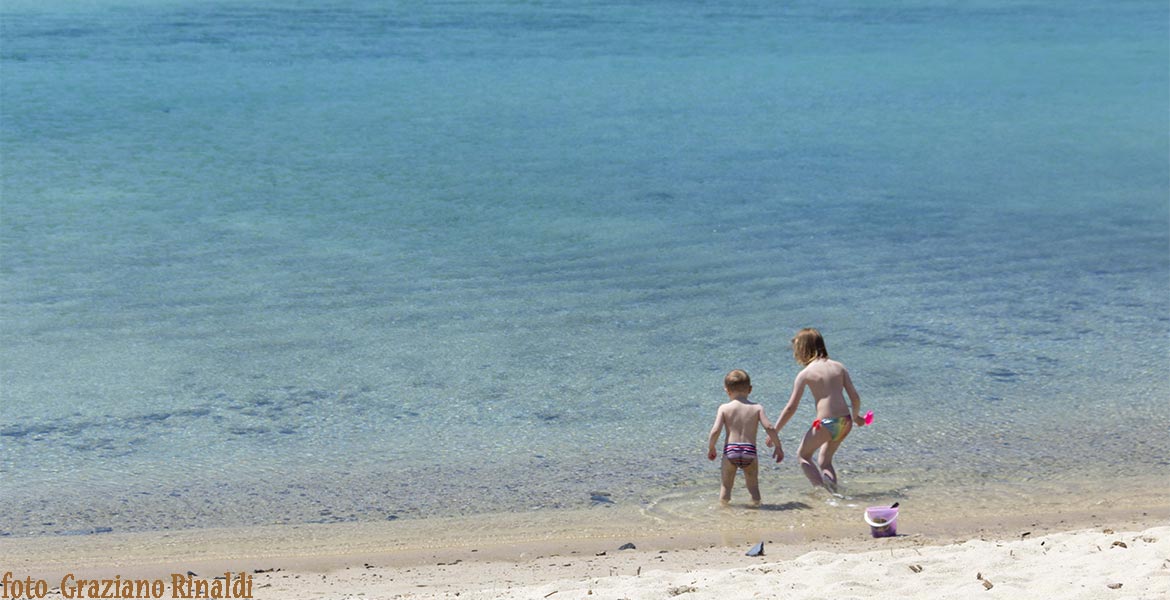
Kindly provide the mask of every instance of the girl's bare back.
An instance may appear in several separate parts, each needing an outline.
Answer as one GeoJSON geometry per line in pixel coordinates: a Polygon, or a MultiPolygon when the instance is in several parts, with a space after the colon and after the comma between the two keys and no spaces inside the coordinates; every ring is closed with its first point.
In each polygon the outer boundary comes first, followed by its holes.
{"type": "Polygon", "coordinates": [[[850,414],[845,394],[856,397],[857,393],[844,366],[839,362],[826,358],[813,360],[798,376],[798,381],[803,380],[816,402],[816,417],[822,419],[849,416],[850,414]]]}

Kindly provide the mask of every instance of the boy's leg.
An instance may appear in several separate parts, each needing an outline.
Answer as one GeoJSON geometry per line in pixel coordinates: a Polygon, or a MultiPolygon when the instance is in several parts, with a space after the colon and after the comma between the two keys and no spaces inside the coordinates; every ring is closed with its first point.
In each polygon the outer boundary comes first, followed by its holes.
{"type": "Polygon", "coordinates": [[[745,478],[745,485],[751,497],[751,506],[759,506],[761,501],[761,496],[758,482],[759,464],[759,460],[755,460],[749,465],[743,467],[745,478]]]}
{"type": "Polygon", "coordinates": [[[737,470],[737,467],[726,458],[723,457],[721,467],[721,484],[720,499],[723,504],[729,503],[731,498],[731,494],[737,470]]]}
{"type": "Polygon", "coordinates": [[[816,449],[828,443],[831,436],[825,428],[810,428],[806,433],[798,449],[799,462],[803,473],[814,487],[821,487],[825,484],[819,466],[814,463],[812,456],[816,449]]]}

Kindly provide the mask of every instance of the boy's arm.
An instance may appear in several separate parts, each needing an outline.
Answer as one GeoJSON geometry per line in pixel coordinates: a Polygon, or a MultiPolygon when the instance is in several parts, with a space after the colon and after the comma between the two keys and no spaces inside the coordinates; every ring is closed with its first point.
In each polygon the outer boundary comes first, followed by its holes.
{"type": "Polygon", "coordinates": [[[850,399],[852,406],[853,419],[856,425],[864,425],[864,418],[860,412],[860,404],[861,400],[859,395],[854,386],[848,371],[844,369],[843,376],[844,388],[850,399]]]}
{"type": "Polygon", "coordinates": [[[764,408],[761,406],[759,412],[760,423],[764,427],[767,437],[767,441],[766,445],[774,448],[773,455],[777,462],[782,462],[784,455],[777,433],[777,429],[771,424],[766,416],[764,408]]]}
{"type": "Polygon", "coordinates": [[[717,458],[716,445],[719,435],[724,427],[724,412],[721,407],[717,412],[715,420],[709,435],[708,459],[713,461],[717,458]]]}

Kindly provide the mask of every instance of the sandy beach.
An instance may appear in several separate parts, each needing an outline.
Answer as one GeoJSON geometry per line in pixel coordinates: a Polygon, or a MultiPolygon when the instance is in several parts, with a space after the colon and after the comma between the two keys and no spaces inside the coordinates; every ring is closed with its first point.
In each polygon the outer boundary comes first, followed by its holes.
{"type": "Polygon", "coordinates": [[[258,597],[285,598],[470,598],[477,599],[602,598],[657,599],[674,597],[736,599],[763,598],[1025,598],[1166,598],[1170,591],[1170,526],[1139,531],[1087,530],[1009,541],[983,539],[932,547],[904,539],[867,545],[858,543],[834,551],[816,550],[785,559],[794,549],[782,549],[779,557],[746,558],[738,548],[717,547],[703,550],[607,552],[605,556],[548,556],[522,563],[500,562],[461,563],[411,568],[349,568],[320,575],[305,572],[265,574],[258,584],[266,586],[258,597]],[[882,547],[877,550],[859,551],[862,547],[882,547]]]}
{"type": "Polygon", "coordinates": [[[631,527],[633,515],[612,511],[553,515],[546,522],[523,514],[393,523],[290,526],[149,533],[0,539],[0,573],[12,571],[12,579],[44,580],[49,597],[61,597],[61,579],[72,572],[74,579],[162,580],[170,598],[173,575],[187,574],[210,581],[227,573],[250,576],[252,597],[265,599],[612,598],[995,598],[1163,598],[1170,595],[1170,509],[1117,510],[1101,505],[1094,513],[1007,517],[983,523],[934,521],[910,526],[894,538],[873,539],[864,524],[819,525],[814,531],[723,528],[718,531],[691,531],[677,527],[631,527]],[[764,542],[764,556],[745,555],[757,542],[764,542]]]}

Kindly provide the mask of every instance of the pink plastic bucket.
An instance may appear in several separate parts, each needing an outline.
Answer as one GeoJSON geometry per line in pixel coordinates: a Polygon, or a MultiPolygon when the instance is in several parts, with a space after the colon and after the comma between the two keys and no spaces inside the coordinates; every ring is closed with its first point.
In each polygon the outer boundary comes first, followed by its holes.
{"type": "Polygon", "coordinates": [[[864,516],[866,522],[871,528],[871,535],[876,538],[897,536],[897,525],[898,507],[870,507],[866,509],[864,516]]]}

